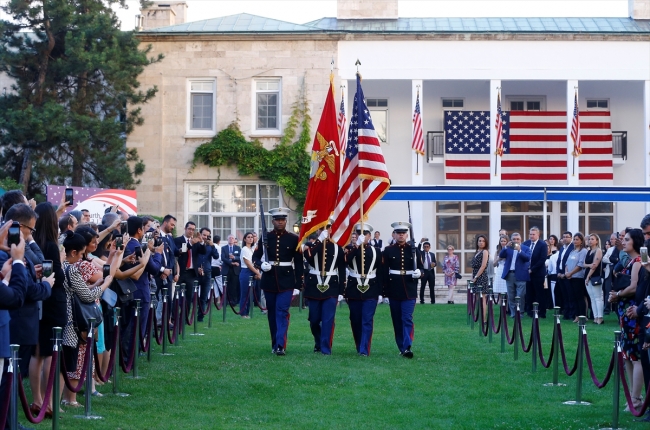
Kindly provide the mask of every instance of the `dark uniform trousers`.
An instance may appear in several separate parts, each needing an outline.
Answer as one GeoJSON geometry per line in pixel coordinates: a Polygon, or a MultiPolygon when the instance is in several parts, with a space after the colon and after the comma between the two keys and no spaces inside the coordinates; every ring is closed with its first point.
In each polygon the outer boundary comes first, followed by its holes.
{"type": "Polygon", "coordinates": [[[307,262],[312,269],[305,279],[305,295],[309,300],[309,314],[310,328],[314,338],[315,350],[327,355],[331,354],[335,325],[335,316],[339,293],[343,291],[345,276],[345,254],[342,248],[330,241],[326,241],[325,266],[327,273],[324,278],[314,272],[320,273],[322,264],[323,243],[317,240],[313,246],[305,250],[304,255],[307,262]],[[327,290],[321,292],[317,286],[322,283],[329,286],[327,290]]]}
{"type": "MultiPolygon", "coordinates": [[[[390,300],[390,308],[397,347],[402,354],[411,347],[414,334],[413,313],[417,295],[417,279],[413,278],[411,274],[400,274],[390,273],[391,270],[412,271],[414,266],[411,246],[407,243],[403,245],[396,244],[385,248],[383,255],[383,259],[385,278],[385,284],[384,288],[390,300]]],[[[419,249],[416,249],[416,259],[418,270],[423,271],[419,249]]]]}
{"type": "MultiPolygon", "coordinates": [[[[266,300],[268,322],[271,338],[272,348],[275,352],[278,348],[286,349],[290,315],[289,311],[293,294],[293,290],[302,288],[302,255],[298,248],[299,240],[298,236],[285,230],[279,231],[274,230],[267,234],[267,253],[268,261],[272,266],[270,270],[262,273],[261,288],[264,292],[266,300]]],[[[263,256],[263,249],[261,243],[253,253],[253,262],[260,264],[263,256]]]]}
{"type": "Polygon", "coordinates": [[[425,289],[428,283],[430,292],[430,302],[435,305],[435,278],[434,269],[424,269],[422,272],[423,275],[420,281],[421,282],[419,298],[420,298],[420,303],[425,303],[424,296],[425,289]]]}
{"type": "Polygon", "coordinates": [[[375,255],[371,246],[364,247],[364,274],[373,274],[375,278],[366,278],[364,287],[358,288],[362,280],[356,276],[361,265],[361,248],[350,246],[346,255],[346,261],[351,272],[346,285],[345,294],[350,312],[350,322],[357,353],[364,355],[370,355],[372,338],[374,327],[374,317],[377,305],[377,300],[381,290],[381,251],[375,248],[375,255]]]}

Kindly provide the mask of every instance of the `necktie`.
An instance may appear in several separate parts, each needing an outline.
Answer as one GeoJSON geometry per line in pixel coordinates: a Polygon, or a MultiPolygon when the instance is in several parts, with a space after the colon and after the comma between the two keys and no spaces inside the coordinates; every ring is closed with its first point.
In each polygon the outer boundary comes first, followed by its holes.
{"type": "Polygon", "coordinates": [[[187,241],[188,253],[187,265],[186,268],[188,269],[192,268],[192,251],[190,242],[189,240],[187,241]]]}
{"type": "Polygon", "coordinates": [[[427,269],[430,269],[431,268],[431,264],[430,255],[427,251],[426,256],[427,254],[427,269]]]}
{"type": "Polygon", "coordinates": [[[531,251],[531,255],[532,253],[532,252],[534,249],[536,242],[532,242],[531,251]]]}

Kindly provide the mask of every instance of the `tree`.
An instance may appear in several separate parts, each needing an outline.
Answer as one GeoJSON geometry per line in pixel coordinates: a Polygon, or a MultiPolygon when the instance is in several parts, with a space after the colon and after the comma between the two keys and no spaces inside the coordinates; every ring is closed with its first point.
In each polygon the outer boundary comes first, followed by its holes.
{"type": "Polygon", "coordinates": [[[12,21],[0,21],[0,69],[16,81],[10,90],[0,96],[0,145],[3,154],[0,160],[0,172],[19,181],[25,191],[50,183],[118,188],[134,188],[145,167],[136,149],[126,149],[126,136],[143,121],[139,106],[156,96],[157,87],[141,90],[137,79],[147,65],[163,60],[162,54],[149,59],[151,45],[141,50],[135,32],[122,32],[112,6],[126,7],[124,0],[10,0],[1,9],[12,17],[12,21]]]}

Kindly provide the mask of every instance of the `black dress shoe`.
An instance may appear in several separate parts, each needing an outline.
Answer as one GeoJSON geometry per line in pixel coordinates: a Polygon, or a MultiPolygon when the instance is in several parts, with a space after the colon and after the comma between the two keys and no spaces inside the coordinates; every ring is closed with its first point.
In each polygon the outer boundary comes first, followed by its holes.
{"type": "Polygon", "coordinates": [[[420,304],[425,304],[425,302],[424,301],[420,301],[420,304]]]}
{"type": "Polygon", "coordinates": [[[321,350],[318,346],[315,346],[313,350],[314,353],[318,353],[322,351],[321,350]]]}
{"type": "Polygon", "coordinates": [[[279,356],[284,356],[286,353],[284,349],[282,348],[278,348],[276,351],[276,355],[279,356]]]}
{"type": "Polygon", "coordinates": [[[401,354],[406,358],[411,359],[413,358],[413,353],[410,348],[406,350],[401,354]]]}

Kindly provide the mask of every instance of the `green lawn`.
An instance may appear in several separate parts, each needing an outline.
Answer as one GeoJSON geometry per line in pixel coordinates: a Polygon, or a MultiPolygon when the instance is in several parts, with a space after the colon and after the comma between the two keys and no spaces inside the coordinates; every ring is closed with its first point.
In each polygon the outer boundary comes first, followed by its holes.
{"type": "MultiPolygon", "coordinates": [[[[110,384],[99,388],[106,396],[102,398],[93,397],[93,413],[105,417],[102,421],[85,422],[71,417],[80,410],[67,409],[61,420],[61,429],[174,429],[253,428],[344,429],[445,428],[580,429],[606,427],[612,419],[612,384],[601,390],[595,389],[585,365],[583,400],[593,403],[589,406],[565,406],[562,401],[575,399],[576,377],[567,377],[560,366],[560,379],[567,387],[544,387],[552,378],[552,371],[538,366],[537,373],[531,373],[531,355],[520,352],[519,361],[514,361],[512,346],[500,353],[500,335],[491,343],[466,324],[465,305],[417,305],[415,315],[414,360],[400,358],[394,342],[388,306],[382,304],[377,310],[371,357],[357,357],[349,326],[347,305],[339,309],[332,357],[312,354],[313,342],[308,326],[307,311],[293,308],[286,357],[277,357],[271,354],[266,318],[257,312],[252,320],[242,320],[229,311],[227,323],[221,323],[221,313],[213,313],[213,328],[207,329],[207,322],[199,328],[206,336],[190,336],[190,326],[180,347],[170,346],[173,356],[159,356],[160,347],[156,346],[151,363],[141,360],[140,373],[145,379],[133,380],[122,374],[120,388],[132,396],[124,398],[112,397],[110,384]]],[[[611,354],[615,318],[611,314],[603,326],[588,325],[589,340],[598,376],[602,379],[611,354]]],[[[577,342],[577,327],[572,322],[562,322],[568,359],[572,364],[577,342]]],[[[541,320],[544,354],[549,354],[553,319],[541,320]]],[[[621,412],[620,425],[627,428],[645,428],[644,424],[634,423],[630,414],[621,412]]],[[[526,317],[524,324],[527,339],[532,319],[526,317]]],[[[50,427],[49,422],[36,428],[50,427]]]]}

